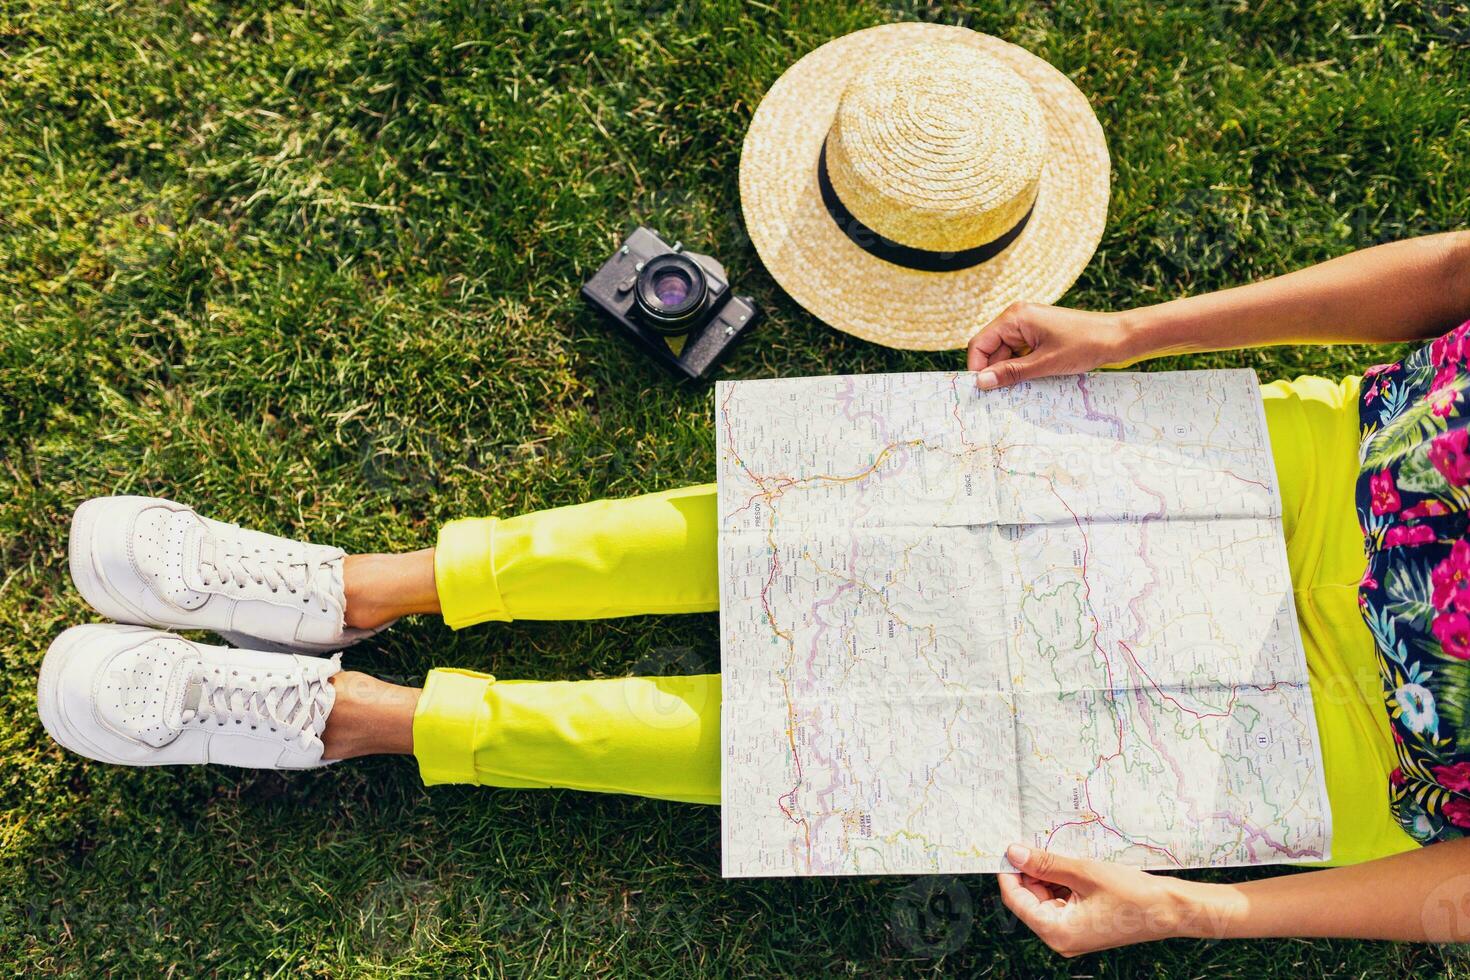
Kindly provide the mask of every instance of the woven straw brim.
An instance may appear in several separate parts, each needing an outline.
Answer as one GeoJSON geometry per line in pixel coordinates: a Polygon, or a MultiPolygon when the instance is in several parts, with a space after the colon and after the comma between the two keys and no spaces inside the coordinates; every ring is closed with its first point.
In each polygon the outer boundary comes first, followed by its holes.
{"type": "Polygon", "coordinates": [[[1085,268],[1103,234],[1109,195],[1110,163],[1104,133],[1086,97],[1057,68],[1017,46],[964,28],[907,22],[871,28],[833,40],[802,58],[779,78],[759,104],[744,142],[740,167],[741,201],[748,233],[766,268],[791,297],[830,326],[880,344],[904,349],[938,350],[962,347],[977,330],[1017,300],[1052,303],[1061,297],[1085,268]],[[1004,63],[1028,82],[1046,117],[1048,149],[1034,210],[1021,236],[1001,254],[971,269],[942,273],[912,270],[873,256],[848,239],[823,206],[817,176],[818,157],[847,82],[874,59],[900,47],[934,41],[972,44],[1004,63]]]}

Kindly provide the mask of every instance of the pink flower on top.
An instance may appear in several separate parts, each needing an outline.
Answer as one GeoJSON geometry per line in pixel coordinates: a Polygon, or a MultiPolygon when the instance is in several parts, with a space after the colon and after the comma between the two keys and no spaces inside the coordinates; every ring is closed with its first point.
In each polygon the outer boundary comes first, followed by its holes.
{"type": "Polygon", "coordinates": [[[1377,364],[1369,367],[1365,372],[1365,376],[1370,378],[1396,370],[1401,366],[1398,362],[1386,364],[1377,364]]]}
{"type": "Polygon", "coordinates": [[[1396,487],[1392,472],[1386,469],[1370,477],[1370,509],[1376,516],[1398,511],[1402,505],[1401,499],[1396,487]]]}
{"type": "Polygon", "coordinates": [[[1436,617],[1431,627],[1431,631],[1440,642],[1446,654],[1460,660],[1470,660],[1470,618],[1462,613],[1443,613],[1436,617]]]}
{"type": "Polygon", "coordinates": [[[1431,543],[1436,539],[1433,529],[1425,525],[1412,525],[1398,524],[1389,528],[1384,535],[1384,547],[1389,548],[1404,546],[1417,546],[1431,543]]]}
{"type": "Polygon", "coordinates": [[[1432,767],[1431,771],[1439,785],[1452,792],[1461,793],[1470,792],[1470,763],[1464,762],[1458,762],[1450,765],[1432,767]]]}
{"type": "Polygon", "coordinates": [[[1414,520],[1427,517],[1438,517],[1449,513],[1449,508],[1442,500],[1427,498],[1404,510],[1400,516],[1403,520],[1414,520]]]}
{"type": "MultiPolygon", "coordinates": [[[[1433,585],[1432,602],[1436,609],[1443,610],[1450,608],[1451,604],[1470,583],[1470,543],[1462,538],[1455,541],[1448,556],[1438,563],[1431,571],[1431,580],[1433,585]]],[[[1456,606],[1464,606],[1460,601],[1456,606]]]]}
{"type": "Polygon", "coordinates": [[[1463,486],[1470,482],[1470,454],[1467,454],[1467,439],[1470,439],[1470,431],[1463,428],[1456,428],[1441,434],[1432,440],[1428,449],[1428,458],[1434,466],[1452,485],[1463,486]]]}
{"type": "Polygon", "coordinates": [[[1458,375],[1457,369],[1452,365],[1448,365],[1439,370],[1432,382],[1430,391],[1439,391],[1452,383],[1458,375]]]}
{"type": "Polygon", "coordinates": [[[1470,321],[1467,321],[1445,335],[1433,341],[1430,347],[1431,359],[1434,367],[1442,367],[1446,365],[1463,362],[1470,351],[1470,344],[1467,344],[1467,333],[1470,333],[1470,321]]]}

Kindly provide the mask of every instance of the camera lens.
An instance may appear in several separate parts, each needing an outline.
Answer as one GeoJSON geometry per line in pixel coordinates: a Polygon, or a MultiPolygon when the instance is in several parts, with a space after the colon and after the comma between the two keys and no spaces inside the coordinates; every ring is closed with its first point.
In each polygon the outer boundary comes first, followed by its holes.
{"type": "Polygon", "coordinates": [[[640,271],[634,293],[635,301],[645,323],[654,330],[667,335],[679,335],[687,332],[695,326],[705,307],[707,283],[703,270],[689,257],[680,253],[666,253],[649,260],[640,271]]]}
{"type": "Polygon", "coordinates": [[[672,307],[682,305],[689,295],[691,285],[686,274],[679,270],[669,270],[659,274],[653,283],[653,291],[658,300],[666,307],[672,307]]]}

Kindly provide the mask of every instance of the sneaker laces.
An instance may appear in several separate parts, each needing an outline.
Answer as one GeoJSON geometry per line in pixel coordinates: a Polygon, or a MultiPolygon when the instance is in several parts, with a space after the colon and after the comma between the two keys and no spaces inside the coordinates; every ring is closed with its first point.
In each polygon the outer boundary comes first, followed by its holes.
{"type": "Polygon", "coordinates": [[[252,671],[244,668],[199,666],[194,682],[197,686],[197,703],[182,713],[182,723],[250,726],[253,731],[264,725],[274,732],[284,734],[286,740],[298,739],[305,750],[320,750],[323,746],[320,736],[335,701],[335,692],[328,680],[340,669],[340,655],[330,658],[330,668],[318,672],[310,669],[293,670],[296,677],[274,671],[252,671]]]}
{"type": "Polygon", "coordinates": [[[242,589],[249,583],[267,586],[272,593],[277,593],[283,585],[292,595],[300,595],[303,605],[315,600],[321,613],[328,613],[332,586],[331,562],[311,562],[305,554],[276,557],[266,557],[257,550],[244,550],[234,543],[221,541],[212,534],[205,534],[200,541],[201,576],[205,585],[236,586],[242,589]]]}

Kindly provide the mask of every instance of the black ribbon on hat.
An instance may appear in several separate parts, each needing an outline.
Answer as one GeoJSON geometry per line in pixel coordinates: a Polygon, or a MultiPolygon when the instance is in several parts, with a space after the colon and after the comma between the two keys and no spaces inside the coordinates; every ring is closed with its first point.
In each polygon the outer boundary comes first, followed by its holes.
{"type": "Polygon", "coordinates": [[[819,158],[818,181],[823,202],[831,218],[851,241],[866,252],[890,263],[920,271],[949,272],[971,268],[987,261],[1004,251],[1024,230],[1034,210],[1034,203],[1013,227],[997,238],[978,246],[960,251],[935,251],[903,245],[884,237],[857,219],[841,201],[830,181],[827,165],[827,146],[824,140],[819,158]]]}

